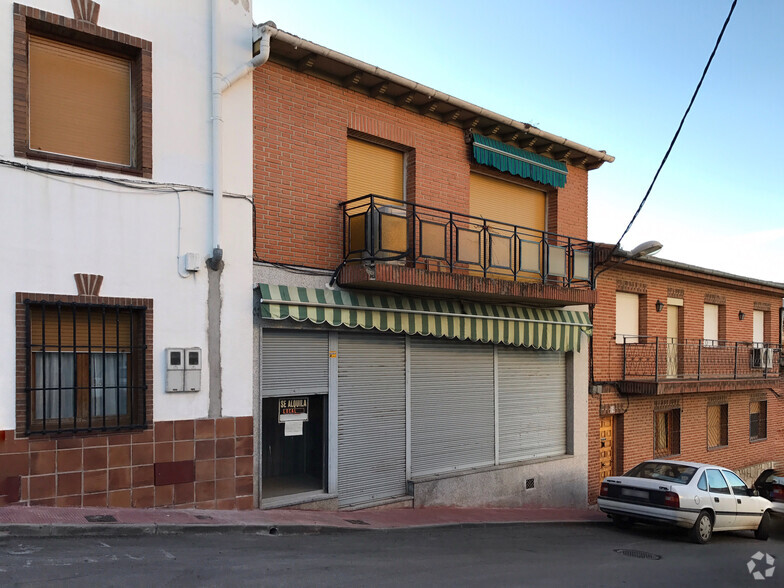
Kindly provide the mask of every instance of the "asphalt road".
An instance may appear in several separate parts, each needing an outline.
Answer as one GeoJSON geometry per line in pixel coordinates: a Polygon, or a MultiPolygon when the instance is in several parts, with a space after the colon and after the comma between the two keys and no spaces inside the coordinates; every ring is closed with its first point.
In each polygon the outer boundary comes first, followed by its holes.
{"type": "MultiPolygon", "coordinates": [[[[362,531],[315,535],[190,534],[167,536],[132,537],[0,538],[0,586],[102,586],[382,586],[657,586],[784,586],[784,525],[777,525],[775,535],[767,542],[756,541],[750,533],[717,533],[709,545],[693,545],[677,530],[640,527],[621,531],[608,524],[531,524],[474,528],[451,528],[384,531],[362,531]],[[746,565],[758,551],[776,558],[773,576],[755,582],[746,565]]],[[[764,556],[754,569],[764,572],[768,567],[764,556]]]]}

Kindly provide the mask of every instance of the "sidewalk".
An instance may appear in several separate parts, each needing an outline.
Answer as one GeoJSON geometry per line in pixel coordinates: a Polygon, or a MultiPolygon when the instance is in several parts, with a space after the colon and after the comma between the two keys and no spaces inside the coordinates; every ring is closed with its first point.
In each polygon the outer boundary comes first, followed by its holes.
{"type": "Polygon", "coordinates": [[[162,509],[74,508],[8,506],[0,508],[0,537],[93,535],[97,536],[138,535],[219,532],[234,532],[277,535],[365,530],[381,530],[454,526],[483,526],[499,524],[558,523],[594,523],[607,521],[606,515],[597,510],[581,509],[483,508],[439,508],[368,510],[362,511],[316,511],[277,509],[271,510],[228,511],[181,509],[162,509]]]}

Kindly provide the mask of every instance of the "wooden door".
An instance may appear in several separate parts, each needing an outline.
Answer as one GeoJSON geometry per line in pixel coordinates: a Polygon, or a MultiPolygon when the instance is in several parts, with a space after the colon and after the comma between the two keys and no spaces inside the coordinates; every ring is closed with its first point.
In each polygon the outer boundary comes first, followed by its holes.
{"type": "Polygon", "coordinates": [[[615,458],[614,453],[614,416],[602,416],[600,423],[600,448],[599,453],[600,465],[599,476],[600,480],[613,475],[615,458]]]}

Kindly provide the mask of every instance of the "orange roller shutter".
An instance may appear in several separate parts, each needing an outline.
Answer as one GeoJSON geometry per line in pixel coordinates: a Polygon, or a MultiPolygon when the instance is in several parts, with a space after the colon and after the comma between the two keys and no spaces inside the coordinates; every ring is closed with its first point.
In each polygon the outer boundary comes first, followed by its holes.
{"type": "Polygon", "coordinates": [[[124,165],[131,165],[131,65],[128,60],[35,36],[29,36],[29,144],[31,149],[124,165]]]}
{"type": "Polygon", "coordinates": [[[404,159],[404,153],[398,151],[349,137],[347,141],[347,199],[349,200],[369,194],[374,194],[397,200],[404,200],[404,189],[403,185],[404,171],[403,163],[404,159]]]}

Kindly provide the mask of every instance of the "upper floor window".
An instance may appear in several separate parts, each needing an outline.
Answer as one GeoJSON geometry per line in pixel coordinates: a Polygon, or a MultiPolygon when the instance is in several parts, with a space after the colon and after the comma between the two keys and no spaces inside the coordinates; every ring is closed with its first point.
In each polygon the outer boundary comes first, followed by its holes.
{"type": "Polygon", "coordinates": [[[764,327],[765,323],[765,312],[761,310],[753,310],[753,334],[752,339],[754,347],[764,347],[765,336],[765,331],[764,327]]]}
{"type": "Polygon", "coordinates": [[[639,332],[639,295],[625,292],[616,292],[616,343],[637,343],[639,332]]]}
{"type": "Polygon", "coordinates": [[[15,152],[18,156],[147,176],[151,176],[151,48],[148,42],[94,26],[88,34],[76,21],[15,4],[15,11],[25,18],[14,18],[16,38],[24,41],[14,43],[14,95],[24,97],[14,101],[15,131],[15,152]]]}
{"type": "Polygon", "coordinates": [[[704,305],[704,319],[703,334],[704,346],[709,347],[713,347],[718,346],[720,337],[719,321],[720,311],[719,305],[706,303],[704,305]]]}

